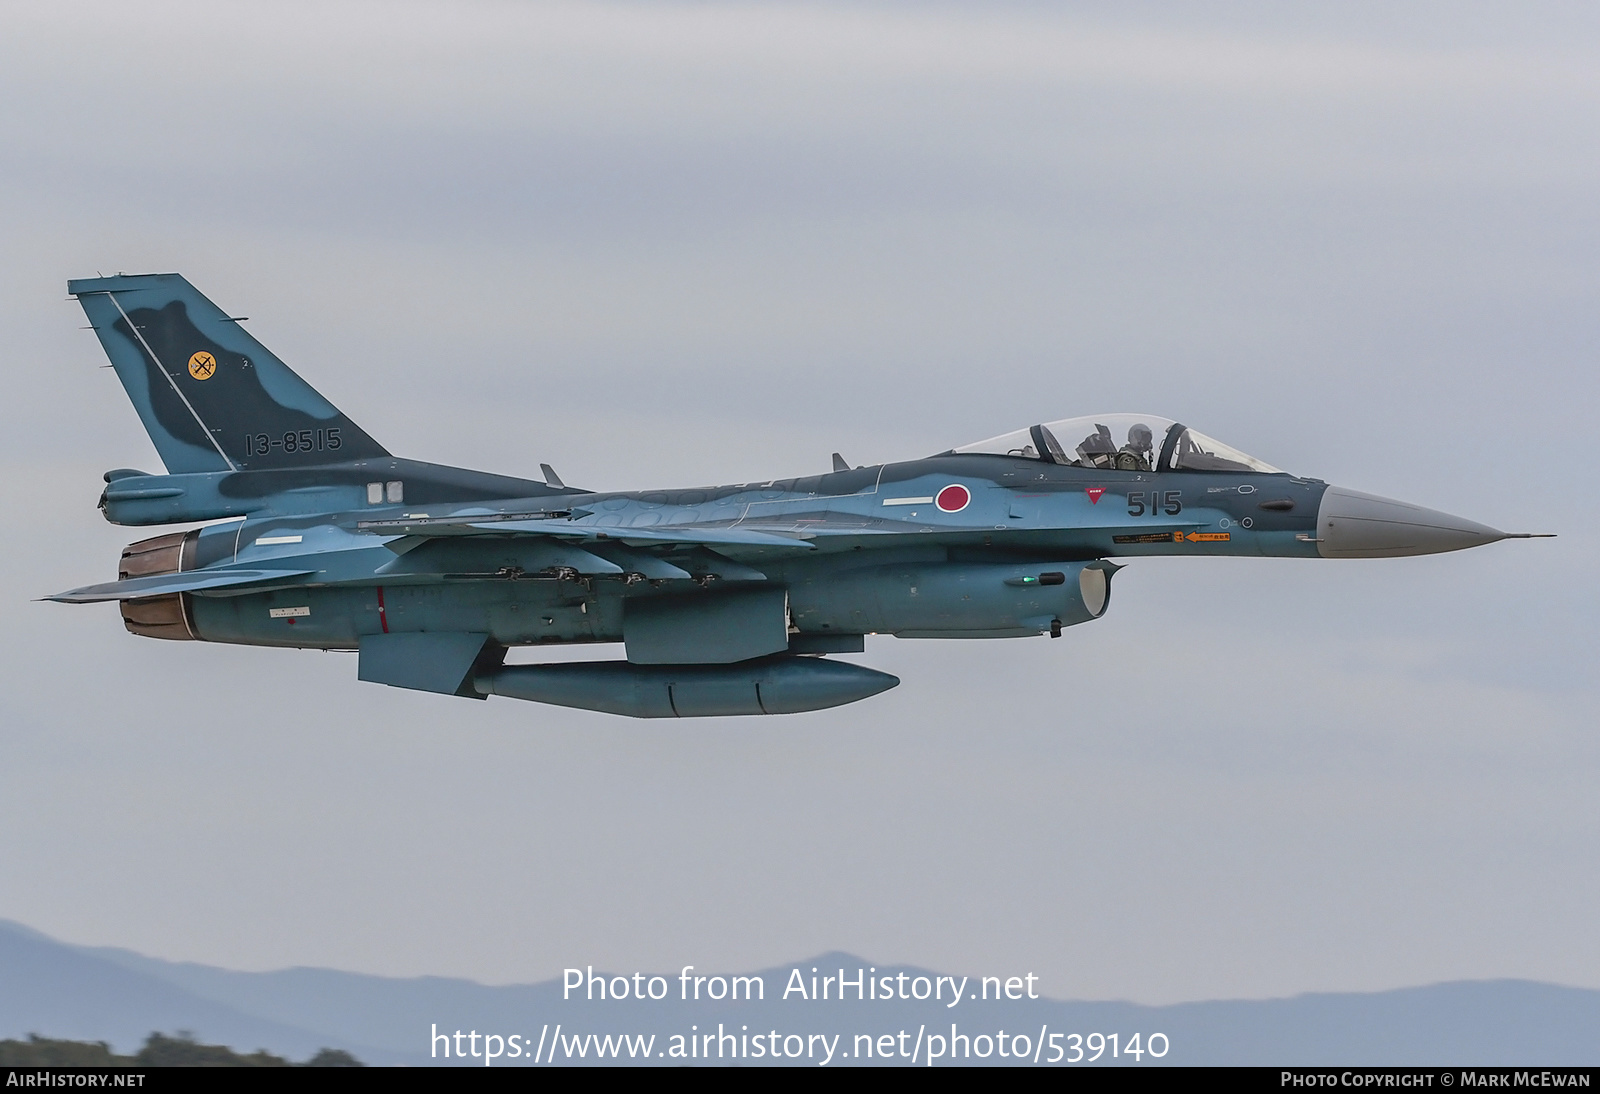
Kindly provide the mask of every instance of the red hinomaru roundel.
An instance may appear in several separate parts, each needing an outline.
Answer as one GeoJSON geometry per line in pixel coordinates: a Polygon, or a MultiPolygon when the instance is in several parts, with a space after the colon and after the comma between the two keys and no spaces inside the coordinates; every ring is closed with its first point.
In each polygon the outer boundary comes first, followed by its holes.
{"type": "Polygon", "coordinates": [[[958,512],[967,507],[971,499],[970,491],[966,487],[959,484],[952,484],[942,489],[935,499],[937,507],[944,512],[958,512]]]}

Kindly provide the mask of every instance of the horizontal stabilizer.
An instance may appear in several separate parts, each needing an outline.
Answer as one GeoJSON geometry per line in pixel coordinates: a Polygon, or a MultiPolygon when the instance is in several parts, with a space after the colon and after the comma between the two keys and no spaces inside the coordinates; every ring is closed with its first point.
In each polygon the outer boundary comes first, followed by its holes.
{"type": "Polygon", "coordinates": [[[54,595],[44,599],[65,603],[86,603],[114,601],[223,588],[234,589],[241,586],[276,585],[316,572],[312,570],[231,569],[155,575],[126,579],[78,588],[54,595]]]}

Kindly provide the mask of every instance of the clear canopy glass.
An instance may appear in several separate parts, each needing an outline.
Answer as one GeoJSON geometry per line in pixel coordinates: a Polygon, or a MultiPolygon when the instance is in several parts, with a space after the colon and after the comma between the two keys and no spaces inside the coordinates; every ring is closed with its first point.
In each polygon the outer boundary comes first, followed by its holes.
{"type": "Polygon", "coordinates": [[[1070,466],[1133,471],[1171,470],[1282,473],[1279,469],[1172,420],[1153,415],[1111,414],[1072,418],[1030,427],[954,449],[955,453],[983,453],[1042,460],[1070,466]]]}

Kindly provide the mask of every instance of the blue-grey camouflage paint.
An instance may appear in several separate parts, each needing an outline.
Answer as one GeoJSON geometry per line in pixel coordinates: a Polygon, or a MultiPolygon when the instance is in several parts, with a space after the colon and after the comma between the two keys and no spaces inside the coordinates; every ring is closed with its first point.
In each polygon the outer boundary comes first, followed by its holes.
{"type": "Polygon", "coordinates": [[[596,493],[560,484],[502,476],[395,458],[177,274],[106,277],[70,282],[169,473],[109,471],[99,505],[113,523],[137,526],[233,520],[129,545],[116,581],[59,594],[59,601],[119,600],[129,631],[155,637],[303,648],[359,650],[361,679],[474,698],[497,694],[643,717],[786,713],[852,702],[894,686],[894,677],[819,656],[863,649],[863,634],[953,638],[1050,636],[1105,613],[1115,556],[1206,555],[1317,557],[1324,483],[1283,473],[1117,469],[1066,462],[1057,443],[1045,459],[970,451],[853,469],[835,456],[833,473],[772,481],[665,491],[596,493]],[[627,661],[541,666],[503,664],[510,647],[624,641],[627,661]]]}

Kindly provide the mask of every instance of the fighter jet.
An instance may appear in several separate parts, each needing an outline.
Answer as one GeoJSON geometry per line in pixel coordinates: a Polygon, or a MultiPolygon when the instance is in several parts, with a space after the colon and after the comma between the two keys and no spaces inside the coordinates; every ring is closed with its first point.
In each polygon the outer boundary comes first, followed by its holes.
{"type": "Polygon", "coordinates": [[[798,713],[859,701],[898,685],[896,677],[826,655],[862,652],[867,634],[932,639],[1059,637],[1065,628],[1101,618],[1120,559],[1172,555],[1374,558],[1452,551],[1517,537],[1465,519],[1284,472],[1176,421],[1148,414],[1102,414],[1043,423],[911,461],[852,467],[835,453],[831,473],[713,487],[602,493],[566,485],[547,463],[538,481],[397,458],[176,273],[69,281],[168,472],[109,470],[99,504],[109,522],[130,527],[202,524],[128,545],[114,580],[49,597],[67,603],[118,601],[126,630],[150,638],[357,651],[360,680],[466,698],[507,697],[644,718],[798,713]],[[511,647],[622,642],[626,659],[557,663],[507,663],[511,647]]]}

